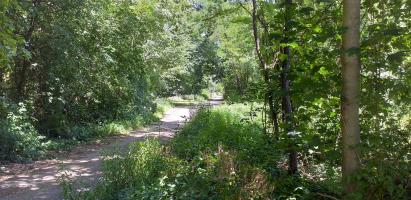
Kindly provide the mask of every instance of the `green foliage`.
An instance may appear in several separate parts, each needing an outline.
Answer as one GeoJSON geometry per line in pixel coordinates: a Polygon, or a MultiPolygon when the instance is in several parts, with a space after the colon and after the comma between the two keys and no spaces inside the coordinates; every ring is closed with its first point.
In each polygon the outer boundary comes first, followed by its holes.
{"type": "Polygon", "coordinates": [[[154,117],[158,118],[156,119],[161,119],[161,118],[165,113],[165,112],[173,107],[174,107],[175,102],[172,101],[168,99],[164,98],[160,98],[155,101],[156,105],[156,112],[154,113],[154,117]]]}
{"type": "Polygon", "coordinates": [[[25,104],[20,103],[19,105],[12,104],[3,100],[0,109],[2,115],[7,117],[0,119],[1,127],[2,127],[0,137],[0,160],[4,160],[21,162],[39,159],[47,155],[45,151],[63,150],[67,150],[80,143],[88,141],[94,138],[101,138],[115,135],[126,134],[130,131],[141,127],[161,118],[165,111],[169,109],[173,105],[167,101],[158,101],[159,106],[156,113],[151,114],[144,116],[137,115],[127,119],[112,121],[99,124],[91,124],[70,126],[63,132],[68,135],[64,138],[46,139],[46,137],[39,134],[33,125],[31,120],[28,116],[27,110],[25,104]]]}
{"type": "MultiPolygon", "coordinates": [[[[105,173],[110,175],[95,191],[83,193],[84,198],[185,199],[215,199],[286,198],[313,199],[340,196],[341,148],[340,108],[341,82],[340,62],[342,35],[343,31],[341,1],[296,1],[286,10],[282,1],[256,1],[257,26],[261,57],[266,61],[265,71],[261,70],[252,31],[251,1],[200,0],[196,1],[156,0],[126,1],[104,0],[79,0],[29,1],[1,0],[0,5],[0,92],[1,96],[0,119],[0,160],[22,161],[38,158],[44,151],[65,148],[93,138],[125,133],[158,118],[172,105],[186,105],[205,100],[216,91],[223,93],[227,102],[259,102],[252,108],[237,104],[199,112],[196,118],[181,131],[168,147],[163,147],[154,140],[132,147],[129,153],[107,160],[105,173]],[[290,59],[292,66],[288,73],[296,137],[291,138],[287,135],[281,99],[285,95],[280,86],[282,70],[281,63],[290,59]],[[285,156],[291,147],[298,151],[301,175],[294,177],[285,176],[285,156]],[[276,134],[266,111],[267,94],[272,97],[279,124],[276,134]],[[283,49],[288,46],[291,50],[291,56],[284,54],[283,49]],[[285,32],[284,25],[291,27],[285,32]]],[[[353,194],[352,199],[405,199],[410,190],[410,167],[411,69],[410,0],[362,0],[361,48],[347,53],[360,53],[362,66],[361,75],[361,139],[360,154],[362,170],[351,179],[358,181],[358,192],[353,194]]]]}
{"type": "MultiPolygon", "coordinates": [[[[208,150],[212,152],[216,152],[218,147],[217,144],[220,143],[225,148],[230,149],[234,147],[246,151],[244,154],[255,152],[257,153],[259,144],[263,143],[262,132],[261,128],[256,120],[249,124],[244,122],[250,117],[247,113],[249,110],[248,106],[238,104],[240,105],[225,106],[221,106],[210,111],[204,110],[198,113],[191,123],[184,127],[174,140],[172,143],[173,149],[177,155],[185,159],[190,160],[197,156],[203,151],[208,150]]],[[[250,155],[243,155],[247,157],[253,158],[256,156],[250,155]]],[[[242,152],[237,152],[241,155],[242,155],[242,152]]]]}
{"type": "Polygon", "coordinates": [[[268,199],[298,198],[317,199],[315,192],[330,193],[330,191],[320,186],[313,186],[313,182],[297,177],[291,178],[286,175],[286,171],[279,166],[283,161],[282,152],[266,140],[261,127],[261,116],[255,116],[249,106],[241,104],[223,106],[210,110],[202,109],[191,122],[183,128],[176,138],[172,140],[170,144],[163,146],[157,140],[151,139],[144,142],[131,144],[127,153],[116,152],[108,155],[103,164],[104,172],[103,179],[95,189],[91,191],[78,193],[73,191],[66,193],[67,199],[268,199]]]}
{"type": "MultiPolygon", "coordinates": [[[[17,44],[20,40],[13,35],[13,27],[12,22],[8,15],[8,10],[13,7],[16,7],[16,2],[13,0],[5,0],[0,3],[0,60],[0,73],[4,73],[10,70],[10,62],[13,56],[15,56],[17,44]]],[[[4,83],[0,83],[2,88],[4,83]]]]}
{"type": "MultiPolygon", "coordinates": [[[[317,183],[322,182],[333,191],[339,191],[339,178],[330,178],[340,173],[341,157],[340,113],[341,79],[340,65],[342,24],[341,1],[295,1],[287,14],[285,11],[283,1],[257,1],[257,22],[262,56],[268,61],[270,82],[263,81],[263,76],[255,76],[260,70],[254,67],[258,61],[252,39],[251,28],[251,3],[226,3],[220,1],[207,4],[205,16],[215,16],[224,11],[224,15],[210,19],[217,28],[212,37],[220,42],[220,51],[227,54],[222,59],[234,64],[224,66],[229,72],[225,77],[225,99],[232,102],[243,101],[262,101],[267,90],[274,99],[279,119],[283,115],[281,98],[284,94],[279,86],[282,60],[290,59],[292,67],[289,76],[291,83],[290,93],[293,106],[293,120],[298,136],[291,141],[284,131],[285,123],[279,120],[279,148],[287,150],[292,143],[304,162],[301,170],[310,171],[317,183]],[[284,34],[285,15],[292,18],[289,33],[284,34]],[[291,58],[286,58],[281,49],[288,45],[292,50],[291,58]],[[241,68],[241,63],[249,57],[250,63],[245,64],[245,68],[241,68]],[[321,173],[321,169],[328,172],[325,175],[321,173]]],[[[361,74],[361,148],[360,156],[363,170],[359,175],[360,190],[356,195],[366,199],[400,199],[407,195],[401,191],[410,191],[409,176],[398,176],[409,172],[409,167],[403,167],[410,164],[410,128],[403,124],[410,112],[409,101],[410,85],[410,55],[403,52],[410,52],[410,13],[405,11],[409,6],[406,0],[392,1],[370,1],[362,1],[361,47],[360,51],[362,67],[361,74]],[[380,177],[375,179],[368,177],[380,177]]],[[[272,130],[268,125],[268,133],[272,130]]]]}
{"type": "Polygon", "coordinates": [[[183,96],[179,96],[167,97],[168,101],[171,101],[174,105],[181,106],[190,106],[199,104],[204,103],[206,103],[207,98],[206,100],[202,95],[181,95],[183,96]]]}
{"type": "MultiPolygon", "coordinates": [[[[337,198],[341,196],[339,157],[335,157],[327,152],[328,142],[326,138],[320,137],[303,144],[306,150],[301,153],[304,157],[302,174],[294,176],[289,176],[286,169],[286,160],[284,156],[284,140],[274,141],[269,140],[263,130],[260,115],[251,108],[259,105],[234,104],[221,106],[210,110],[206,109],[201,110],[191,122],[186,125],[170,143],[164,146],[156,140],[150,139],[146,142],[132,144],[129,151],[125,153],[117,152],[108,155],[104,165],[104,179],[93,191],[79,193],[69,192],[77,199],[191,199],[248,199],[252,198],[287,199],[291,198],[304,199],[318,199],[337,198]]],[[[367,167],[353,177],[358,180],[359,192],[350,194],[352,198],[367,199],[371,198],[384,199],[406,199],[408,194],[409,166],[408,161],[394,158],[387,160],[382,159],[373,161],[367,159],[367,167]]]]}
{"type": "MultiPolygon", "coordinates": [[[[165,93],[164,88],[158,87],[164,73],[169,69],[175,67],[185,68],[190,65],[188,58],[192,48],[189,33],[185,29],[187,24],[182,22],[191,8],[185,3],[154,1],[143,2],[90,0],[84,1],[58,1],[50,3],[41,1],[5,1],[0,4],[0,92],[2,97],[14,104],[27,101],[27,123],[34,127],[35,131],[51,140],[48,144],[53,148],[60,146],[60,142],[53,142],[58,140],[73,143],[97,137],[123,133],[154,119],[152,112],[158,118],[165,109],[161,107],[157,110],[154,100],[159,95],[165,93]]],[[[6,119],[6,112],[2,112],[1,117],[6,119]]]]}
{"type": "Polygon", "coordinates": [[[0,160],[23,161],[31,160],[31,159],[39,157],[43,152],[43,144],[42,140],[44,137],[40,136],[36,130],[33,126],[27,114],[27,110],[24,104],[20,104],[16,105],[12,104],[1,99],[0,111],[3,116],[7,116],[4,118],[0,118],[0,125],[1,129],[0,136],[0,160]]]}
{"type": "Polygon", "coordinates": [[[200,96],[205,99],[210,99],[212,94],[210,92],[208,89],[202,89],[200,93],[200,96]]]}

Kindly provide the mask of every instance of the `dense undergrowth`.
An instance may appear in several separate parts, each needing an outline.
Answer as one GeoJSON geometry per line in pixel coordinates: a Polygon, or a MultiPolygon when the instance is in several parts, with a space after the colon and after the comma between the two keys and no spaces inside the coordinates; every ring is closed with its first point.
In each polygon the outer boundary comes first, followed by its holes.
{"type": "Polygon", "coordinates": [[[353,29],[346,26],[346,1],[310,0],[299,1],[181,0],[62,0],[44,1],[0,0],[0,162],[25,162],[49,156],[50,152],[73,147],[77,144],[110,135],[121,134],[159,118],[162,105],[169,106],[163,99],[156,103],[155,99],[181,95],[183,99],[175,98],[176,105],[193,104],[208,98],[211,93],[223,93],[227,102],[259,102],[265,105],[235,105],[202,111],[171,143],[164,146],[155,141],[132,145],[129,153],[106,161],[106,177],[96,190],[79,194],[85,198],[113,199],[118,198],[144,199],[150,197],[156,199],[251,199],[330,199],[343,197],[347,199],[403,199],[411,195],[411,53],[411,23],[410,0],[357,0],[355,9],[361,16],[353,29]],[[345,122],[346,92],[357,93],[350,125],[345,122]],[[360,61],[353,76],[346,76],[345,69],[353,69],[344,61],[348,55],[360,61]],[[344,170],[344,184],[341,180],[341,167],[350,165],[355,173],[344,170]],[[347,49],[344,41],[355,40],[360,46],[347,49]],[[286,167],[298,168],[297,176],[288,176],[286,167]],[[347,37],[347,31],[360,28],[360,34],[354,37],[347,37]],[[346,87],[346,78],[356,78],[355,87],[346,87]],[[353,143],[341,138],[355,134],[353,143]],[[346,192],[355,189],[356,193],[340,194],[344,187],[346,192]],[[347,134],[345,126],[353,128],[353,133],[347,134]],[[287,164],[287,153],[294,162],[287,164]]]}
{"type": "MultiPolygon", "coordinates": [[[[208,85],[212,82],[211,78],[216,61],[216,45],[209,41],[201,42],[203,36],[192,25],[195,9],[189,1],[167,2],[156,0],[133,1],[95,0],[68,1],[64,0],[48,1],[34,1],[2,0],[0,6],[0,162],[22,162],[34,160],[45,156],[49,150],[57,150],[69,148],[79,143],[93,138],[122,133],[158,118],[155,99],[173,96],[181,96],[200,95],[206,99],[208,85]]],[[[198,99],[183,100],[179,104],[196,103],[198,99]]]]}
{"type": "MultiPolygon", "coordinates": [[[[260,114],[252,110],[249,105],[239,104],[221,106],[210,110],[206,109],[201,110],[192,121],[183,128],[172,141],[164,145],[155,139],[150,139],[144,142],[131,144],[127,153],[115,152],[108,154],[103,164],[103,176],[101,181],[94,190],[78,192],[74,188],[68,177],[63,177],[62,181],[66,199],[339,199],[341,195],[340,181],[341,177],[337,161],[326,161],[323,156],[314,157],[303,156],[299,175],[289,176],[286,169],[286,155],[281,141],[274,141],[264,134],[260,114]]],[[[381,166],[377,169],[367,167],[359,178],[362,187],[358,194],[353,194],[353,199],[407,199],[406,185],[396,184],[388,179],[394,178],[393,174],[376,174],[375,170],[382,171],[389,166],[381,166]]],[[[391,172],[396,173],[406,173],[407,168],[391,172]]],[[[397,181],[405,183],[407,174],[403,178],[397,181]]]]}
{"type": "Polygon", "coordinates": [[[50,152],[63,150],[67,150],[81,143],[109,136],[124,134],[128,133],[130,130],[138,128],[157,120],[169,109],[174,106],[173,101],[166,99],[157,99],[155,108],[153,112],[147,112],[140,114],[137,113],[119,120],[109,120],[96,123],[74,124],[66,125],[64,129],[60,131],[66,134],[56,137],[48,137],[41,135],[35,127],[32,119],[30,119],[24,104],[20,104],[16,105],[2,101],[0,108],[2,113],[6,113],[6,118],[0,120],[1,127],[0,142],[0,161],[4,161],[25,162],[39,159],[50,156],[50,152]]]}
{"type": "Polygon", "coordinates": [[[11,162],[28,162],[53,156],[53,152],[68,150],[79,144],[110,136],[126,134],[131,130],[136,129],[160,119],[167,110],[177,105],[193,105],[205,101],[209,96],[209,92],[199,96],[195,95],[176,96],[167,98],[159,98],[155,101],[151,110],[141,113],[128,114],[127,116],[120,119],[105,120],[86,123],[77,123],[65,124],[59,129],[60,135],[57,137],[40,132],[36,127],[36,121],[30,116],[24,103],[14,104],[1,99],[0,112],[4,118],[0,118],[0,161],[4,163],[11,162]]]}
{"type": "Polygon", "coordinates": [[[70,199],[268,199],[285,199],[293,197],[298,198],[302,197],[306,198],[321,199],[314,191],[335,194],[318,184],[314,184],[309,180],[299,177],[289,177],[284,167],[285,160],[284,153],[263,134],[262,124],[257,116],[256,117],[247,105],[238,104],[229,106],[223,106],[210,110],[205,109],[200,111],[194,119],[167,145],[161,145],[159,141],[152,139],[142,143],[135,143],[130,146],[130,150],[124,154],[117,152],[112,156],[108,156],[103,165],[104,173],[102,181],[95,190],[84,192],[75,192],[69,183],[69,179],[63,179],[63,185],[65,189],[65,198],[70,199]]]}

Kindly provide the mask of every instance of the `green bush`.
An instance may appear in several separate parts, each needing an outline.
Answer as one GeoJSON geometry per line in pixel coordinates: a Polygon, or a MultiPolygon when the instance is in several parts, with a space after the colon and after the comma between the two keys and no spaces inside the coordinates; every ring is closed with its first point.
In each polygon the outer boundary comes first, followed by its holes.
{"type": "Polygon", "coordinates": [[[202,151],[207,150],[216,151],[219,144],[226,148],[239,150],[240,155],[252,159],[256,158],[252,154],[258,152],[264,143],[263,133],[261,125],[257,120],[250,121],[250,110],[248,106],[241,104],[229,105],[231,106],[224,105],[211,110],[203,110],[198,113],[191,123],[184,127],[174,140],[172,142],[172,149],[177,155],[185,159],[191,159],[196,156],[202,151]]]}
{"type": "Polygon", "coordinates": [[[208,89],[202,89],[200,92],[200,96],[205,99],[210,99],[211,95],[210,90],[208,89]]]}
{"type": "Polygon", "coordinates": [[[16,105],[8,103],[2,100],[0,107],[0,116],[1,114],[0,123],[0,160],[21,161],[25,161],[35,159],[42,155],[43,151],[43,145],[42,141],[43,137],[39,135],[33,125],[31,124],[32,122],[27,115],[27,109],[23,103],[16,105]]]}
{"type": "MultiPolygon", "coordinates": [[[[286,142],[269,140],[262,130],[261,116],[251,109],[251,105],[239,104],[221,106],[211,109],[202,109],[167,145],[161,145],[159,141],[152,139],[145,142],[132,144],[128,152],[110,154],[104,162],[104,179],[95,190],[81,193],[68,192],[77,199],[324,199],[341,197],[341,181],[339,165],[334,161],[324,162],[324,158],[303,154],[305,161],[300,166],[302,173],[291,177],[287,172],[287,152],[283,150],[286,142]]],[[[358,193],[353,194],[352,199],[406,199],[409,186],[409,166],[406,161],[395,159],[396,161],[368,159],[367,164],[358,176],[354,176],[360,184],[358,193]]],[[[307,149],[312,147],[306,144],[307,149]]]]}
{"type": "Polygon", "coordinates": [[[65,199],[131,199],[135,198],[140,199],[148,199],[152,195],[161,195],[159,194],[155,194],[155,187],[160,187],[159,180],[168,170],[178,167],[178,164],[166,156],[163,146],[158,141],[151,139],[141,143],[138,142],[130,144],[128,153],[112,152],[108,154],[103,162],[103,181],[97,186],[95,190],[81,193],[76,193],[72,191],[73,187],[69,184],[66,183],[71,181],[63,178],[62,182],[65,190],[65,199]]]}
{"type": "Polygon", "coordinates": [[[63,126],[58,125],[59,129],[58,137],[53,137],[50,131],[46,131],[43,135],[39,133],[34,125],[37,120],[29,117],[25,104],[21,103],[17,105],[3,99],[2,98],[0,108],[0,161],[8,161],[19,162],[35,160],[47,155],[47,151],[67,150],[85,141],[89,141],[95,138],[101,138],[115,135],[126,134],[131,130],[139,128],[161,118],[165,111],[171,108],[173,104],[166,100],[158,100],[155,113],[147,112],[131,115],[125,118],[118,120],[108,120],[107,122],[95,123],[78,123],[66,124],[63,126]]]}
{"type": "Polygon", "coordinates": [[[165,98],[160,98],[155,101],[156,109],[155,108],[156,112],[154,114],[154,118],[155,116],[158,120],[159,119],[164,115],[166,111],[173,107],[174,107],[174,105],[173,101],[165,98]]]}
{"type": "Polygon", "coordinates": [[[78,193],[69,192],[65,195],[74,199],[239,199],[262,198],[270,196],[273,187],[269,180],[270,174],[264,167],[269,166],[276,166],[272,163],[266,163],[275,160],[260,157],[271,157],[275,154],[263,153],[269,146],[263,141],[261,128],[258,122],[249,120],[249,108],[244,105],[236,105],[232,106],[224,106],[212,110],[202,109],[197,115],[178,135],[171,143],[165,146],[160,145],[159,141],[151,139],[145,142],[131,144],[128,153],[111,153],[103,163],[104,175],[103,180],[96,189],[88,192],[78,193]]]}

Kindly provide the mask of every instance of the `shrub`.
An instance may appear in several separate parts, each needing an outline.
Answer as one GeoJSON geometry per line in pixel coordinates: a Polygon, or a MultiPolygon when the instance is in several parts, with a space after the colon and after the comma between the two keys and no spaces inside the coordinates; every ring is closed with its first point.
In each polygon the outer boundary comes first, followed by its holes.
{"type": "Polygon", "coordinates": [[[155,101],[156,109],[155,108],[156,112],[154,113],[154,117],[158,118],[158,119],[162,117],[165,113],[168,110],[174,106],[174,105],[171,100],[163,98],[160,98],[155,101]]]}
{"type": "Polygon", "coordinates": [[[267,154],[260,151],[270,148],[265,143],[264,137],[261,125],[258,120],[251,120],[251,116],[252,114],[249,106],[242,104],[236,104],[234,105],[224,105],[211,110],[202,110],[197,115],[189,124],[185,126],[172,142],[172,148],[176,155],[189,160],[200,152],[207,150],[216,151],[218,148],[218,144],[222,145],[225,148],[239,150],[239,156],[245,159],[252,160],[267,154]]]}
{"type": "Polygon", "coordinates": [[[0,107],[1,116],[0,121],[0,160],[21,161],[31,160],[39,157],[43,153],[43,149],[42,142],[43,137],[38,134],[27,114],[27,110],[23,102],[17,105],[11,104],[3,100],[2,99],[0,107]]]}
{"type": "Polygon", "coordinates": [[[202,89],[200,92],[200,96],[205,99],[210,99],[211,95],[210,90],[208,89],[202,89]]]}
{"type": "Polygon", "coordinates": [[[197,114],[177,135],[171,142],[162,146],[158,140],[150,139],[144,142],[131,144],[128,152],[124,153],[115,152],[106,157],[103,166],[103,180],[94,190],[78,193],[69,192],[66,196],[76,197],[73,199],[293,199],[323,199],[329,196],[338,196],[333,187],[324,187],[330,182],[321,182],[302,176],[289,176],[284,166],[286,152],[277,149],[278,144],[268,141],[263,131],[260,116],[250,109],[250,106],[242,104],[235,104],[231,105],[225,105],[212,109],[202,109],[197,114]]]}
{"type": "Polygon", "coordinates": [[[69,192],[66,196],[81,199],[213,199],[244,199],[268,197],[273,189],[268,172],[258,166],[261,160],[253,158],[258,154],[262,155],[260,151],[266,147],[259,147],[264,141],[258,123],[249,123],[244,120],[247,116],[247,106],[242,105],[224,106],[211,111],[205,109],[200,111],[193,121],[186,126],[173,142],[166,146],[160,145],[159,141],[151,139],[141,143],[132,143],[127,154],[115,152],[106,157],[103,166],[104,176],[103,180],[95,190],[74,194],[69,192]]]}

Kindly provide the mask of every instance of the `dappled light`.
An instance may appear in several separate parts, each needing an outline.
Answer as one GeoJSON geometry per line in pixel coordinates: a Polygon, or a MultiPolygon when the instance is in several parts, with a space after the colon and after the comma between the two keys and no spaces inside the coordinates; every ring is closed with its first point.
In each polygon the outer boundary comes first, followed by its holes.
{"type": "Polygon", "coordinates": [[[410,200],[411,193],[411,0],[51,0],[0,0],[0,200],[50,199],[79,200],[194,200],[198,199],[225,200],[267,199],[278,200],[337,200],[410,200]]]}
{"type": "Polygon", "coordinates": [[[78,150],[71,152],[67,155],[61,155],[60,159],[51,163],[40,163],[25,171],[8,176],[2,179],[0,186],[0,193],[8,199],[59,199],[61,194],[61,189],[59,181],[63,174],[65,175],[76,184],[78,188],[90,187],[96,184],[101,176],[100,168],[101,160],[104,160],[104,154],[111,151],[119,148],[124,150],[128,148],[128,144],[132,142],[143,141],[149,138],[157,138],[163,141],[168,141],[173,137],[177,129],[181,127],[190,117],[193,112],[191,110],[195,107],[185,106],[173,108],[167,111],[162,119],[151,126],[137,130],[132,131],[125,135],[109,139],[108,145],[102,146],[87,145],[78,150]]]}

